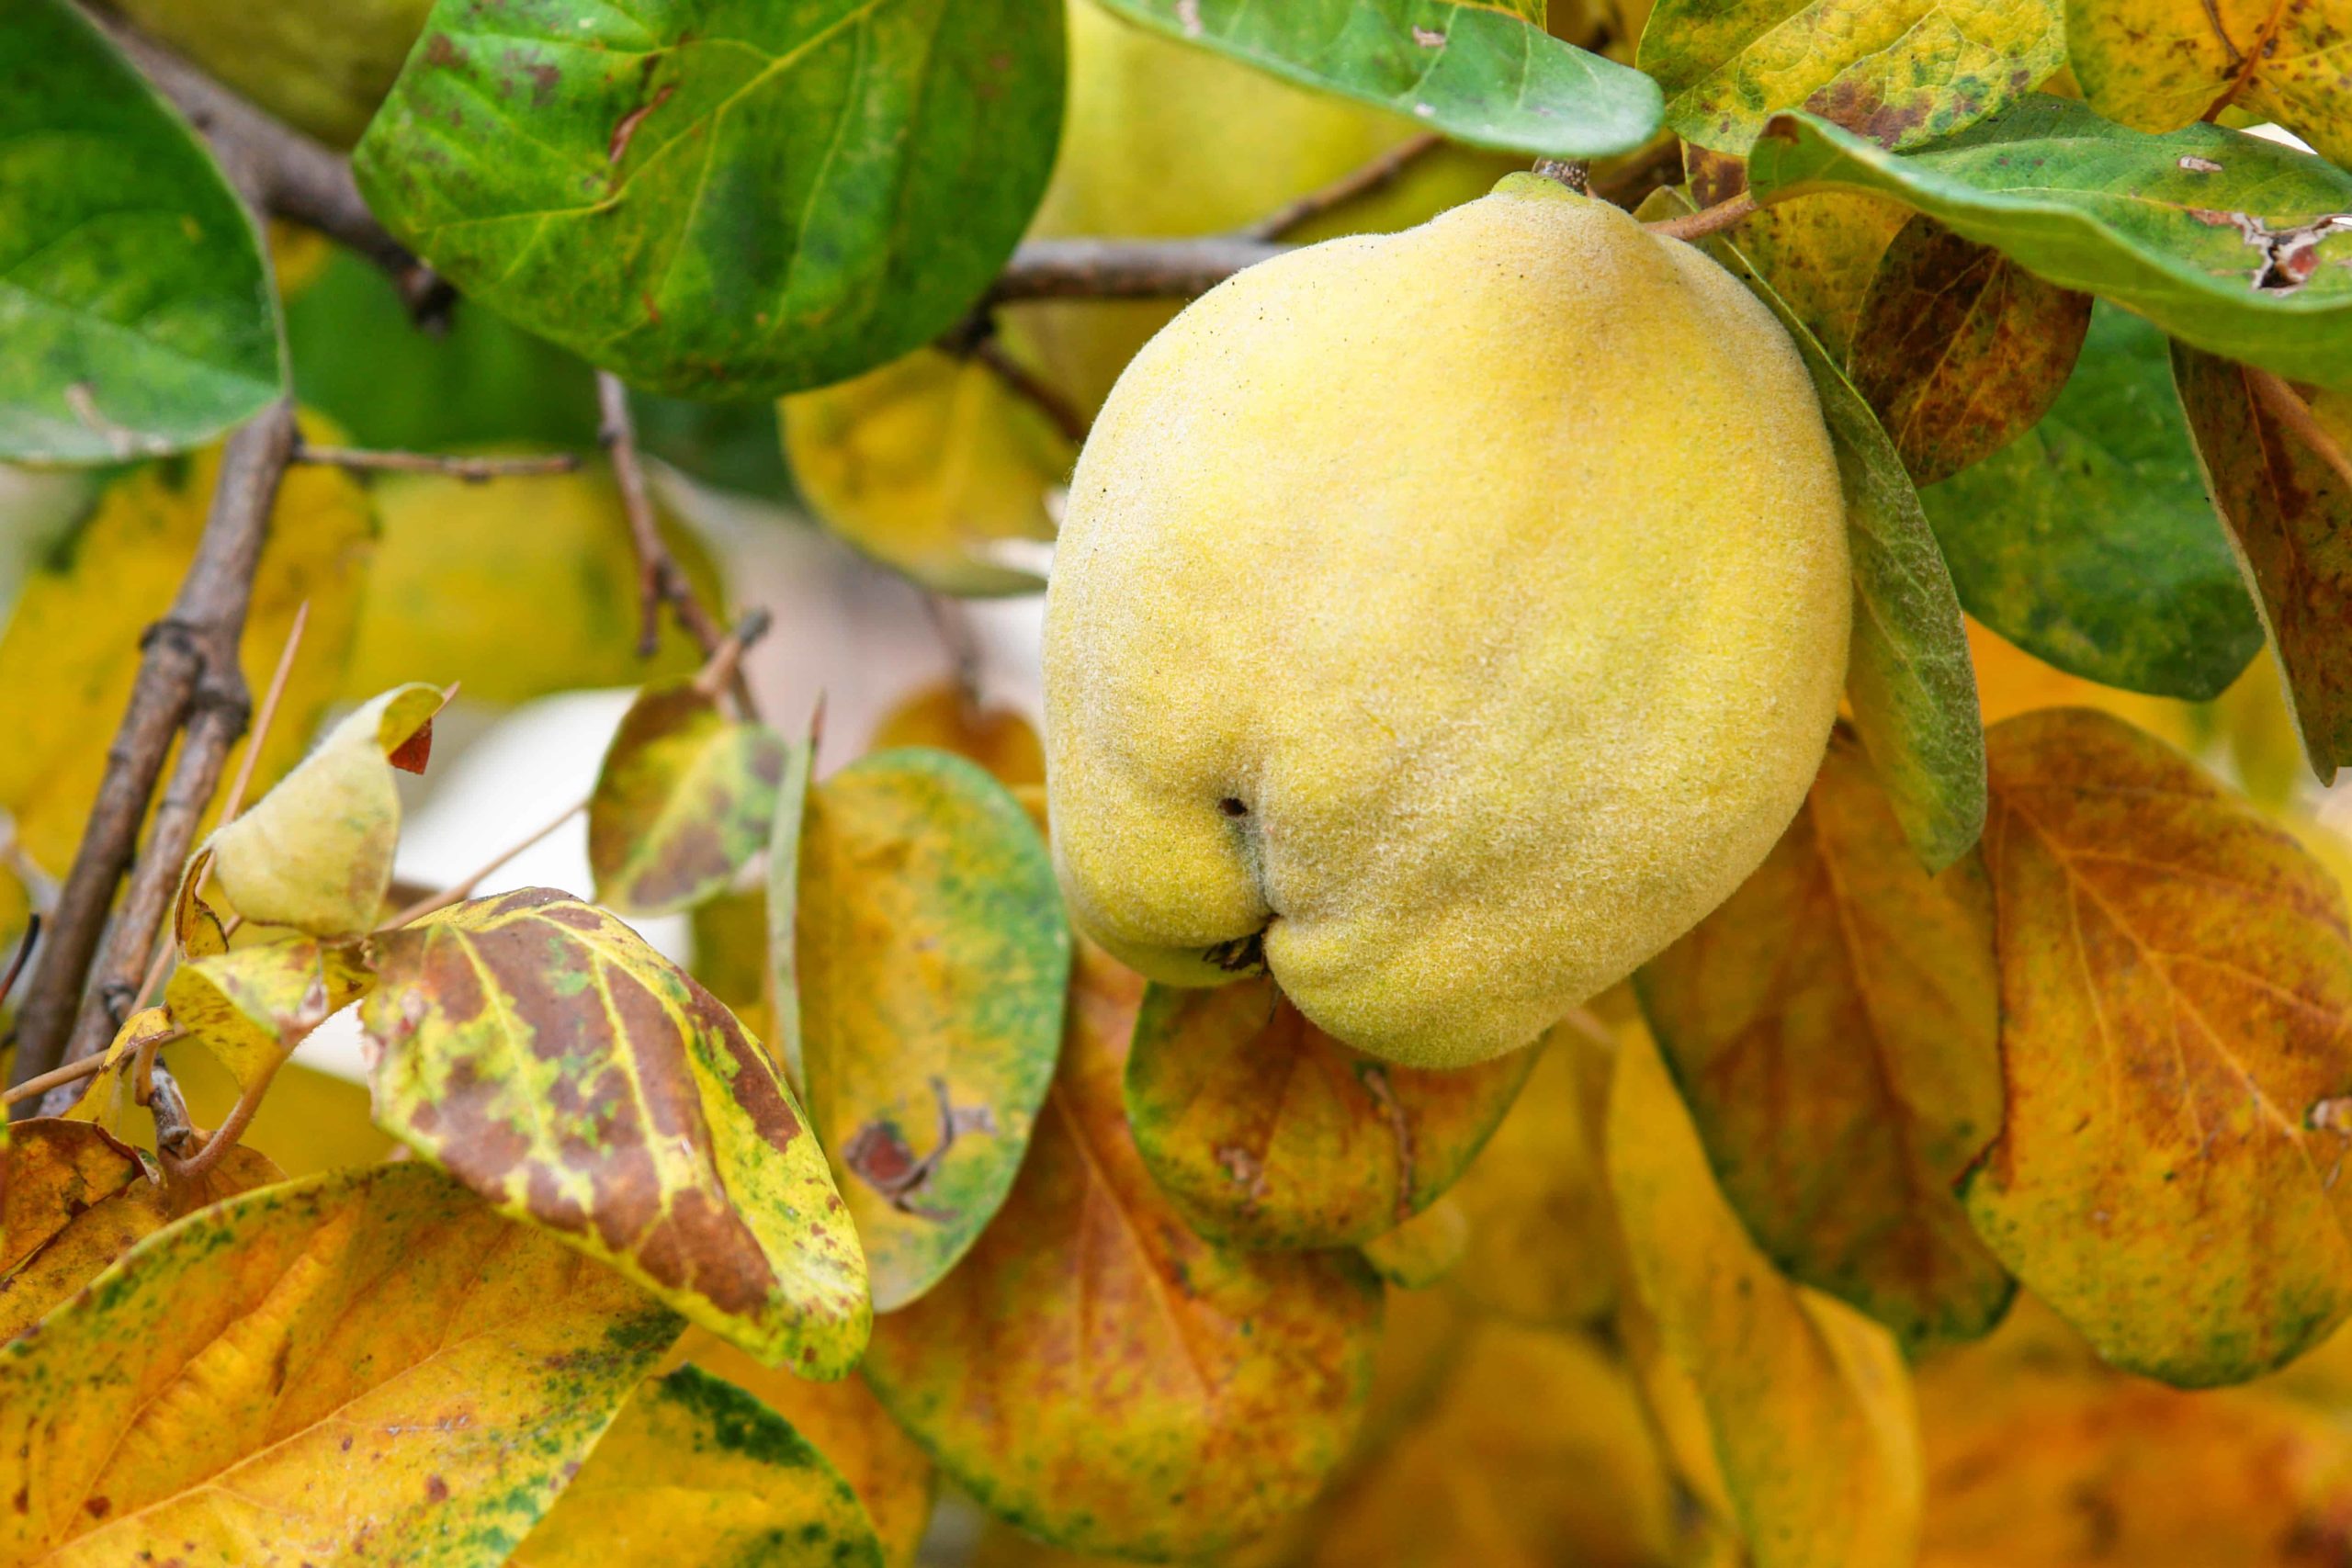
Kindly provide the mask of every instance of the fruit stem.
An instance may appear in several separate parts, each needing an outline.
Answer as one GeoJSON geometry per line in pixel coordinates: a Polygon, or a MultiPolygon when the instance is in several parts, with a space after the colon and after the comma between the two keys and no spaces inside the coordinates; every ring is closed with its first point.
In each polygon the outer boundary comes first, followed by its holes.
{"type": "Polygon", "coordinates": [[[1585,160],[1563,160],[1545,157],[1538,159],[1533,173],[1555,180],[1580,195],[1591,195],[1589,163],[1585,160]]]}

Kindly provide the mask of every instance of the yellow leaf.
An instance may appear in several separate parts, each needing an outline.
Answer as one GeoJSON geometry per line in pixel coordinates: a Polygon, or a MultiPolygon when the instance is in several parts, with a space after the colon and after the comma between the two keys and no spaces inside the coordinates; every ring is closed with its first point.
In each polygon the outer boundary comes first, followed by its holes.
{"type": "Polygon", "coordinates": [[[1985,1333],[2009,1303],[2010,1279],[1976,1236],[1951,1189],[1998,1129],[2002,1110],[1991,892],[1973,852],[1932,878],[1922,870],[1858,739],[1841,724],[1804,806],[1762,866],[1724,903],[1637,976],[1645,1010],[1691,1111],[1724,1193],[1761,1247],[1795,1278],[1834,1294],[1887,1325],[1909,1348],[1985,1333]]]}
{"type": "Polygon", "coordinates": [[[141,1047],[150,1040],[174,1032],[173,1021],[164,1008],[147,1008],[127,1018],[104,1054],[100,1069],[85,1081],[79,1098],[62,1113],[69,1119],[92,1122],[117,1137],[128,1139],[133,1136],[133,1115],[139,1109],[135,1096],[136,1065],[141,1047]]]}
{"type": "Polygon", "coordinates": [[[1323,1568],[1377,1562],[1391,1568],[1493,1568],[1499,1564],[1575,1563],[1580,1568],[1657,1568],[1673,1560],[1674,1504],[1668,1475],[1632,1382],[1623,1369],[1586,1335],[1490,1323],[1475,1329],[1426,1415],[1319,1505],[1307,1564],[1323,1568]]]}
{"type": "Polygon", "coordinates": [[[676,1333],[676,1320],[617,1276],[529,1229],[503,1221],[429,1167],[413,1162],[268,1187],[202,1211],[155,1235],[0,1354],[0,1561],[27,1567],[111,1568],[141,1562],[232,1564],[372,1560],[432,1568],[497,1561],[537,1519],[630,1389],[676,1333]]]}
{"type": "Polygon", "coordinates": [[[0,1157],[0,1342],[18,1336],[141,1237],[163,1226],[168,1217],[162,1186],[139,1153],[96,1124],[79,1121],[36,1119],[14,1124],[0,1157]]]}
{"type": "Polygon", "coordinates": [[[1887,1331],[1836,1301],[1787,1281],[1758,1249],[1715,1186],[1693,1127],[1655,1045],[1640,1031],[1628,1031],[1619,1052],[1608,1115],[1607,1160],[1631,1269],[1665,1351],[1691,1380],[1735,1511],[1757,1568],[1909,1568],[1917,1550],[1921,1487],[1918,1438],[1907,1371],[1887,1331]]]}
{"type": "Polygon", "coordinates": [[[1597,1118],[1588,1115],[1606,1091],[1609,1058],[1577,1031],[1556,1030],[1509,1113],[1452,1191],[1469,1223],[1466,1252],[1449,1282],[1480,1308],[1533,1325],[1564,1325],[1594,1321],[1608,1314],[1615,1295],[1614,1224],[1601,1167],[1601,1152],[1589,1131],[1597,1118]]]}
{"type": "MultiPolygon", "coordinates": [[[[664,615],[654,658],[639,660],[638,575],[627,520],[608,469],[594,466],[575,473],[509,477],[481,485],[442,475],[387,475],[374,487],[384,534],[360,606],[343,696],[359,700],[403,682],[460,682],[469,701],[508,705],[566,690],[617,686],[693,672],[701,661],[694,643],[664,615]],[[516,607],[528,606],[527,635],[516,635],[516,607]]],[[[662,513],[662,536],[706,605],[721,615],[726,598],[711,558],[697,537],[662,513]]]]}
{"type": "Polygon", "coordinates": [[[704,1329],[691,1328],[678,1345],[672,1360],[697,1367],[756,1396],[819,1450],[858,1495],[881,1543],[884,1562],[893,1568],[910,1568],[931,1517],[936,1472],[922,1450],[888,1415],[860,1376],[822,1383],[767,1367],[704,1329]]]}
{"type": "Polygon", "coordinates": [[[2248,804],[2229,795],[2173,750],[2108,715],[2071,708],[2026,714],[1988,733],[1993,802],[1983,849],[1997,902],[2007,1111],[2002,1134],[1973,1172],[1962,1196],[1981,1235],[2012,1270],[2115,1364],[2187,1385],[2242,1381],[2303,1350],[2352,1311],[2352,1189],[2336,1182],[2352,1139],[2352,946],[2343,895],[2324,867],[2248,804]]]}
{"type": "Polygon", "coordinates": [[[174,970],[164,990],[171,1021],[208,1051],[246,1089],[267,1080],[288,1053],[330,1015],[358,998],[373,980],[356,948],[329,945],[305,938],[245,948],[186,962],[174,970]]]}
{"type": "Polygon", "coordinates": [[[605,1568],[605,1564],[668,1562],[704,1565],[820,1562],[841,1568],[878,1568],[883,1561],[874,1529],[854,1493],[818,1450],[782,1417],[739,1388],[690,1366],[642,1382],[553,1508],[507,1561],[511,1568],[605,1568]]]}
{"type": "Polygon", "coordinates": [[[1920,1568],[2067,1568],[2094,1561],[2149,1568],[2309,1568],[2341,1561],[2346,1521],[2352,1517],[2352,1440],[2341,1422],[2271,1389],[2184,1393],[2112,1372],[2095,1363],[2076,1340],[2053,1341],[2046,1313],[2022,1301],[2017,1322],[1983,1346],[1923,1366],[1917,1382],[1928,1485],[1920,1568]]]}
{"type": "Polygon", "coordinates": [[[1045,492],[1066,479],[1074,453],[1047,419],[980,361],[926,348],[846,382],[781,400],[785,450],[804,500],[825,525],[858,549],[938,592],[965,595],[1033,592],[1042,585],[1035,573],[994,559],[991,547],[1006,539],[1048,540],[1055,536],[1045,492]]]}
{"type": "Polygon", "coordinates": [[[865,1371],[878,1397],[952,1477],[992,1510],[1046,1539],[1080,1549],[1163,1557],[1198,1554],[1260,1533],[1305,1505],[1337,1461],[1363,1403],[1380,1304],[1377,1284],[1351,1254],[1228,1252],[1194,1236],[1158,1191],[1125,1129],[1119,1077],[1144,982],[1097,949],[1080,942],[1061,1063],[1012,1194],[968,1255],[917,1303],[877,1318],[865,1371]]]}
{"type": "MultiPolygon", "coordinates": [[[[13,814],[20,848],[45,874],[61,878],[71,865],[139,665],[143,630],[166,614],[203,529],[220,461],[216,448],[130,469],[100,492],[94,508],[28,580],[0,643],[0,807],[13,814]]],[[[332,467],[296,464],[280,485],[239,653],[245,678],[255,694],[265,689],[301,604],[311,604],[303,642],[254,774],[254,788],[266,788],[299,759],[342,677],[376,525],[367,491],[348,475],[332,467]]],[[[333,433],[306,418],[305,437],[331,443],[333,433]]],[[[244,742],[227,762],[234,774],[244,742]]]]}
{"type": "Polygon", "coordinates": [[[763,725],[728,719],[712,697],[688,680],[645,688],[624,714],[601,765],[589,807],[589,855],[599,901],[622,913],[664,914],[694,907],[722,892],[735,874],[768,840],[778,788],[790,759],[786,741],[763,725]]]}
{"type": "MultiPolygon", "coordinates": [[[[1912,215],[1897,202],[1847,192],[1818,192],[1776,202],[1742,223],[1737,233],[1739,249],[1835,359],[1842,366],[1854,342],[1870,286],[1888,248],[1912,215]]],[[[1742,161],[1693,144],[1683,149],[1691,198],[1703,207],[1725,200],[1746,188],[1742,161]]]]}
{"type": "Polygon", "coordinates": [[[867,747],[875,751],[908,747],[926,747],[956,753],[979,764],[1010,788],[1044,784],[1044,750],[1035,730],[1021,714],[1009,708],[981,706],[971,700],[955,682],[941,682],[912,694],[882,718],[867,747]]]}
{"type": "Polygon", "coordinates": [[[2138,130],[2164,132],[2217,114],[2224,106],[2240,106],[2259,118],[2276,119],[2337,164],[2352,163],[2352,93],[2346,93],[2344,60],[2352,44],[2352,18],[2333,0],[2070,0],[2066,7],[2070,60],[2086,98],[2100,114],[2138,130]]]}
{"type": "Polygon", "coordinates": [[[375,1051],[371,1075],[378,1122],[513,1216],[536,1223],[657,1293],[687,1316],[766,1359],[816,1377],[842,1377],[856,1361],[870,1323],[865,1261],[817,1141],[774,1061],[723,1007],[613,916],[550,890],[534,888],[471,901],[375,939],[379,981],[359,1016],[375,1051]]]}
{"type": "Polygon", "coordinates": [[[1464,1208],[1449,1194],[1409,1220],[1364,1243],[1360,1249],[1367,1264],[1387,1282],[1409,1290],[1426,1289],[1449,1274],[1469,1252],[1471,1224],[1464,1208]]]}
{"type": "Polygon", "coordinates": [[[273,113],[340,147],[354,143],[397,74],[431,7],[429,0],[338,0],[330,12],[303,6],[223,8],[206,0],[125,0],[117,7],[142,30],[202,66],[273,113]]]}
{"type": "Polygon", "coordinates": [[[412,682],[381,694],[340,722],[310,755],[249,810],[214,833],[209,844],[214,879],[235,909],[252,922],[289,927],[325,938],[364,933],[375,923],[389,887],[401,815],[393,766],[421,736],[429,746],[429,727],[444,698],[433,686],[412,682]]]}

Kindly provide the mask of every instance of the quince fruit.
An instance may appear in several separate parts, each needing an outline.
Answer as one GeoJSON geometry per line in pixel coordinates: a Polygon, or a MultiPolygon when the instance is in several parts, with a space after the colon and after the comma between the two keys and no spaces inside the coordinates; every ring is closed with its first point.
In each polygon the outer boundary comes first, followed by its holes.
{"type": "Polygon", "coordinates": [[[1125,962],[1166,984],[1211,985],[1262,964],[1317,1026],[1370,1055],[1419,1066],[1465,1066],[1521,1046],[1690,929],[1758,865],[1804,799],[1835,717],[1845,669],[1851,595],[1839,472],[1805,368],[1768,310],[1702,254],[1545,178],[1513,175],[1486,197],[1400,234],[1338,239],[1277,257],[1214,288],[1153,339],[1117,381],[1077,467],[1048,597],[1045,655],[1048,784],[1056,859],[1077,924],[1125,962]]]}

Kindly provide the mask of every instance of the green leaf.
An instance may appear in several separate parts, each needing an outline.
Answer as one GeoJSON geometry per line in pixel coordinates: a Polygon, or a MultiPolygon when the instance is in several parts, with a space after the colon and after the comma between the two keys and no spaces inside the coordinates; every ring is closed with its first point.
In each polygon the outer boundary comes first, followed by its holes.
{"type": "Polygon", "coordinates": [[[1658,0],[1641,36],[1637,62],[1667,92],[1667,124],[1686,140],[1721,152],[1745,152],[1773,112],[1803,107],[1886,147],[1913,146],[1964,128],[2002,107],[2065,63],[2063,0],[1658,0]]]}
{"type": "Polygon", "coordinates": [[[1812,114],[1775,115],[1749,156],[1748,184],[1761,201],[1811,189],[1845,188],[1888,196],[1929,214],[1962,236],[1992,246],[2052,283],[2114,299],[2198,347],[2323,385],[2352,385],[2352,267],[2327,264],[2352,257],[2352,220],[2328,224],[2352,209],[2352,175],[2304,152],[2206,123],[2155,136],[2118,127],[2075,101],[2034,94],[1960,134],[1908,155],[1892,153],[1812,114]]]}
{"type": "Polygon", "coordinates": [[[206,441],[277,396],[284,383],[276,304],[250,217],[206,152],[131,68],[65,0],[14,0],[0,16],[0,458],[95,462],[179,450],[206,441]]]}
{"type": "Polygon", "coordinates": [[[969,306],[1001,268],[1042,195],[1056,149],[1062,91],[1063,21],[1057,0],[803,0],[755,7],[683,0],[645,6],[481,7],[467,0],[442,0],[356,155],[355,170],[374,211],[473,299],[651,390],[745,397],[821,386],[898,356],[935,336],[969,306]]]}
{"type": "Polygon", "coordinates": [[[2036,428],[1987,459],[1922,493],[1922,499],[1966,609],[2004,637],[2063,670],[2109,685],[2198,701],[2218,696],[2260,649],[2263,630],[2199,477],[2168,371],[2165,340],[2143,321],[2104,304],[2095,311],[2085,350],[2065,389],[2036,428]]]}
{"type": "Polygon", "coordinates": [[[1992,902],[1981,863],[1971,854],[1930,877],[1911,853],[1885,796],[1851,732],[1839,726],[1804,806],[1763,865],[1727,901],[1636,975],[1643,1009],[1690,1112],[1724,1192],[1762,1249],[1795,1280],[1834,1294],[1888,1326],[1911,1353],[1989,1331],[2010,1303],[2011,1280],[1974,1235],[1951,1187],[1997,1131],[2002,1114],[1992,902]]]}
{"type": "Polygon", "coordinates": [[[1138,1018],[1125,1075],[1129,1130],[1156,1180],[1193,1228],[1210,1239],[1247,1247],[1305,1248],[1361,1245],[1391,1231],[1434,1202],[1459,1177],[1507,1112],[1542,1053],[1542,1043],[1458,1071],[1434,1071],[1385,1064],[1353,1051],[1309,1023],[1268,977],[1259,976],[1209,990],[1151,987],[1138,1018]]]}
{"type": "Polygon", "coordinates": [[[1930,485],[1982,460],[2036,424],[2063,390],[2077,357],[2092,315],[2092,297],[2048,284],[1990,248],[1962,238],[1926,216],[1914,216],[1882,256],[1862,303],[1848,361],[1849,377],[1875,410],[1917,484],[1930,485]]]}
{"type": "Polygon", "coordinates": [[[775,732],[760,724],[727,720],[712,697],[691,680],[647,689],[630,705],[607,749],[589,806],[589,852],[599,901],[623,912],[653,915],[684,910],[717,895],[768,840],[778,784],[788,762],[788,746],[775,732]]]}
{"type": "Polygon", "coordinates": [[[2284,675],[2290,711],[2303,753],[2323,784],[2331,784],[2352,757],[2352,654],[2344,629],[2352,624],[2352,395],[2275,383],[2265,396],[2255,372],[2176,344],[2172,347],[2173,372],[2209,493],[2234,539],[2284,675]]]}
{"type": "MultiPolygon", "coordinates": [[[[1708,240],[1704,247],[1771,307],[1795,343],[1814,380],[1839,466],[1847,508],[1855,599],[1847,688],[1856,724],[1913,847],[1932,872],[1951,863],[1977,840],[1986,807],[1981,717],[1959,597],[1898,451],[1869,405],[1802,321],[1738,248],[1736,233],[1708,240]]],[[[1653,197],[1664,210],[1669,201],[1688,211],[1687,199],[1653,197]]]]}
{"type": "Polygon", "coordinates": [[[764,1359],[817,1377],[839,1377],[856,1362],[870,1324],[865,1265],[814,1137],[775,1065],[718,1001],[610,915],[546,889],[529,889],[469,903],[377,938],[379,985],[360,1012],[376,1055],[370,1071],[378,1123],[514,1217],[534,1222],[651,1290],[688,1317],[764,1359]]]}
{"type": "Polygon", "coordinates": [[[914,749],[875,753],[828,779],[808,796],[797,852],[796,954],[800,1061],[809,1107],[867,1255],[876,1309],[887,1314],[923,1295],[957,1262],[1005,1199],[1028,1143],[1061,1043],[1071,944],[1046,844],[1019,802],[978,765],[943,752],[914,749]]]}
{"type": "Polygon", "coordinates": [[[622,1401],[678,1332],[677,1319],[612,1272],[496,1215],[429,1167],[386,1164],[250,1190],[152,1235],[0,1355],[0,1560],[21,1565],[399,1562],[418,1568],[469,1568],[500,1560],[548,1508],[622,1401]]]}
{"type": "Polygon", "coordinates": [[[831,1568],[882,1568],[881,1545],[858,1497],[822,1453],[752,1394],[690,1365],[641,1383],[550,1512],[507,1562],[510,1568],[599,1568],[627,1562],[693,1564],[699,1568],[753,1568],[797,1563],[831,1568]]]}
{"type": "Polygon", "coordinates": [[[1565,43],[1501,8],[1440,0],[1286,0],[1281,5],[1251,5],[1249,0],[1102,0],[1111,11],[1168,34],[1235,57],[1280,77],[1405,114],[1455,141],[1526,154],[1588,157],[1632,151],[1650,138],[1660,123],[1662,106],[1657,85],[1637,72],[1565,43]]]}

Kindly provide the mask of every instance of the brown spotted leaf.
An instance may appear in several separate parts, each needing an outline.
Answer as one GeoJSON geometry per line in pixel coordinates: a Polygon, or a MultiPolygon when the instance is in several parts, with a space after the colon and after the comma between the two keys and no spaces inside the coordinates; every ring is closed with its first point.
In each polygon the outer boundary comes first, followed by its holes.
{"type": "Polygon", "coordinates": [[[1931,484],[1973,465],[2034,425],[2064,387],[2089,326],[2092,298],[2041,280],[1993,249],[1961,238],[1928,217],[1914,216],[1881,258],[1862,303],[1848,364],[1849,376],[1876,412],[1917,484],[1931,484]]]}
{"type": "Polygon", "coordinates": [[[1917,1550],[1920,1505],[1919,1438],[1909,1380],[1901,1354],[1885,1330],[1842,1303],[1785,1280],[1757,1249],[1713,1182],[1703,1150],[1657,1049],[1638,1028],[1625,1031],[1612,1083],[1606,1133],[1610,1185],[1618,1203],[1632,1280],[1668,1368],[1678,1375],[1720,1471],[1721,1487],[1756,1568],[1911,1568],[1917,1550]]]}
{"type": "Polygon", "coordinates": [[[2002,1133],[1970,1176],[1963,1195],[1969,1216],[2001,1261],[2117,1366],[2188,1386],[2241,1381],[2298,1354],[2352,1310],[2352,1185],[2337,1181],[2352,1140],[2352,949],[2342,897],[2328,872],[2288,835],[2165,746],[2111,716],[2086,709],[2047,709],[2006,720],[1989,733],[1994,802],[1983,849],[1996,899],[2006,1113],[2002,1133]]]}
{"type": "Polygon", "coordinates": [[[141,1153],[93,1122],[43,1118],[15,1123],[0,1158],[0,1341],[22,1332],[141,1237],[162,1226],[166,1217],[161,1185],[141,1153]]]}
{"type": "Polygon", "coordinates": [[[358,947],[300,939],[238,949],[184,962],[174,971],[164,991],[171,1021],[214,1055],[244,1088],[266,1081],[295,1046],[329,1016],[358,998],[373,981],[358,947]]]}
{"type": "Polygon", "coordinates": [[[1010,1198],[963,1263],[915,1304],[878,1318],[865,1372],[883,1402],[955,1480],[992,1510],[1046,1540],[1083,1551],[1154,1557],[1192,1556],[1259,1533],[1306,1503],[1340,1457],[1365,1397],[1380,1310],[1379,1286],[1351,1254],[1229,1252],[1198,1237],[1156,1188],[1125,1127],[1120,1077],[1145,982],[1093,947],[1080,944],[1062,1062],[1010,1198]]]}
{"type": "Polygon", "coordinates": [[[1141,1010],[1125,1075],[1127,1120],[1137,1147],[1162,1190],[1197,1231],[1213,1240],[1246,1247],[1308,1248],[1362,1245],[1426,1209],[1453,1183],[1509,1109],[1541,1053],[1540,1043],[1461,1071],[1428,1071],[1374,1061],[1329,1036],[1306,1020],[1269,977],[1257,977],[1210,990],[1151,987],[1141,1010]]]}
{"type": "Polygon", "coordinates": [[[1723,905],[1638,975],[1644,1009],[1684,1095],[1724,1192],[1765,1252],[1795,1279],[1838,1296],[1883,1323],[1912,1350],[1985,1333],[2008,1304],[2010,1279],[1973,1233],[1951,1187],[1998,1128],[2001,1107],[1991,896],[1973,853],[1930,877],[1913,855],[1860,742],[1841,724],[1804,806],[1763,865],[1723,905]]]}
{"type": "Polygon", "coordinates": [[[152,1236],[0,1354],[0,1561],[28,1568],[368,1562],[451,1568],[498,1562],[537,1521],[639,1378],[675,1335],[678,1320],[619,1277],[528,1227],[507,1223],[431,1168],[413,1161],[272,1186],[202,1211],[152,1236]]]}
{"type": "Polygon", "coordinates": [[[2210,495],[2231,533],[2284,674],[2290,706],[2305,755],[2323,784],[2332,783],[2352,754],[2352,394],[2303,387],[2174,343],[2173,371],[2210,495]]]}
{"type": "Polygon", "coordinates": [[[290,927],[321,937],[365,933],[379,917],[390,882],[401,812],[393,772],[445,700],[437,689],[418,682],[395,688],[369,701],[337,725],[274,789],[209,840],[214,881],[234,908],[250,921],[290,927]]]}
{"type": "Polygon", "coordinates": [[[962,1258],[1009,1191],[1049,1082],[1061,1035],[1071,942],[1045,841],[1009,791],[973,762],[937,750],[906,750],[873,754],[828,779],[809,795],[797,852],[798,904],[793,930],[801,1067],[810,1110],[865,1250],[876,1311],[888,1313],[921,1296],[962,1258]]]}
{"type": "Polygon", "coordinates": [[[1909,146],[1959,131],[2034,85],[2065,62],[2063,0],[1657,0],[1640,39],[1638,63],[1667,94],[1667,125],[1690,142],[1732,153],[1744,152],[1772,111],[1806,107],[1889,147],[1909,146]]]}
{"type": "Polygon", "coordinates": [[[2216,117],[2225,107],[2242,107],[2257,119],[2276,119],[2337,164],[2352,161],[2352,90],[2347,90],[2346,61],[2352,56],[2352,17],[2337,0],[2067,0],[2069,61],[2087,101],[2103,115],[2137,129],[2162,132],[2216,117]]]}
{"type": "Polygon", "coordinates": [[[728,720],[713,698],[690,681],[649,688],[628,709],[608,748],[589,805],[589,852],[599,901],[625,912],[651,915],[689,908],[723,890],[734,875],[766,842],[789,750],[783,738],[763,725],[728,720]]]}
{"type": "Polygon", "coordinates": [[[808,1376],[838,1377],[855,1362],[870,1323],[863,1258],[820,1150],[780,1070],[726,1009],[612,916],[548,889],[528,889],[468,903],[377,939],[379,983],[360,1013],[375,1055],[371,1078],[378,1122],[511,1215],[534,1222],[649,1288],[685,1315],[774,1364],[787,1362],[808,1376]]]}

